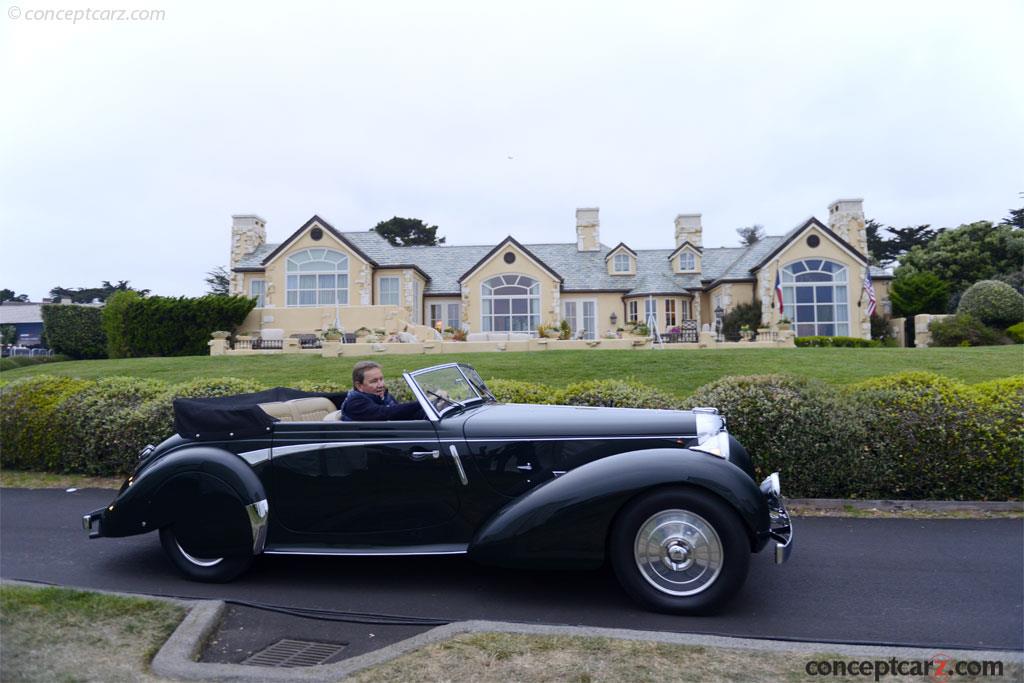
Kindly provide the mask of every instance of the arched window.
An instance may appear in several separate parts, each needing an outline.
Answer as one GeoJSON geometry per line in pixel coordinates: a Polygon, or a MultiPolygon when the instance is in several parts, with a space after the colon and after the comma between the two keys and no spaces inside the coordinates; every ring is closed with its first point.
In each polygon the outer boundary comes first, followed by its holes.
{"type": "Polygon", "coordinates": [[[506,274],[487,279],[482,285],[482,313],[481,330],[486,331],[534,332],[540,324],[540,287],[538,281],[524,275],[506,274]]]}
{"type": "Polygon", "coordinates": [[[286,263],[286,303],[288,307],[303,306],[344,305],[348,304],[348,258],[345,254],[329,249],[315,248],[297,252],[289,256],[286,263]]]}
{"type": "Polygon", "coordinates": [[[797,336],[849,336],[848,276],[847,268],[841,264],[821,259],[806,259],[785,265],[781,271],[781,281],[783,293],[783,315],[794,322],[797,336]]]}

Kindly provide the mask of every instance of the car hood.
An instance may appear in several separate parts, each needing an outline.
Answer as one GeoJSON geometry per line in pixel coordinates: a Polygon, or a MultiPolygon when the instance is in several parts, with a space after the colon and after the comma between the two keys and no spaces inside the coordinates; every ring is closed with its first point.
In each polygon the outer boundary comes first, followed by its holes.
{"type": "Polygon", "coordinates": [[[488,404],[470,411],[464,426],[466,438],[502,437],[564,437],[652,435],[692,436],[696,434],[695,414],[688,411],[571,406],[512,404],[488,404]]]}

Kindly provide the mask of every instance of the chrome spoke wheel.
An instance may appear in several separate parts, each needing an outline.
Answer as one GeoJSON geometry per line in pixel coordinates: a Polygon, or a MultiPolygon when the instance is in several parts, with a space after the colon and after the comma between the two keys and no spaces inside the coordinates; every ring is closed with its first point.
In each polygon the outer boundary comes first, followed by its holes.
{"type": "Polygon", "coordinates": [[[660,592],[675,596],[687,596],[699,593],[713,584],[721,572],[724,562],[723,544],[716,530],[707,520],[691,511],[679,509],[661,510],[650,517],[637,529],[634,545],[634,555],[637,567],[645,580],[660,592]]]}
{"type": "Polygon", "coordinates": [[[214,558],[201,558],[195,557],[186,552],[179,543],[175,541],[178,550],[184,558],[196,566],[205,567],[212,567],[217,565],[223,561],[224,557],[214,558]]]}

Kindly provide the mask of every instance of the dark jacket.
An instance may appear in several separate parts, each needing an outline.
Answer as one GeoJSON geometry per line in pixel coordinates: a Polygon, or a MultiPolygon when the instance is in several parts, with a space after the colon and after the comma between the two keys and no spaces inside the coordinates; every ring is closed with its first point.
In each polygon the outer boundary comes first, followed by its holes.
{"type": "Polygon", "coordinates": [[[369,421],[410,420],[427,419],[419,403],[415,401],[407,403],[398,403],[387,391],[382,399],[375,394],[353,390],[348,392],[347,396],[342,406],[342,420],[347,421],[369,421]]]}

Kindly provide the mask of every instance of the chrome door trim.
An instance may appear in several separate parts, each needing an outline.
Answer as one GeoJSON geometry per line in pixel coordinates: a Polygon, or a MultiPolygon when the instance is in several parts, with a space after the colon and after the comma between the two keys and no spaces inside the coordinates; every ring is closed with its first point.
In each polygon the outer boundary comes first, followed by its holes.
{"type": "Polygon", "coordinates": [[[449,446],[450,452],[453,457],[460,480],[463,485],[468,485],[468,480],[460,457],[454,444],[449,446]]]}

